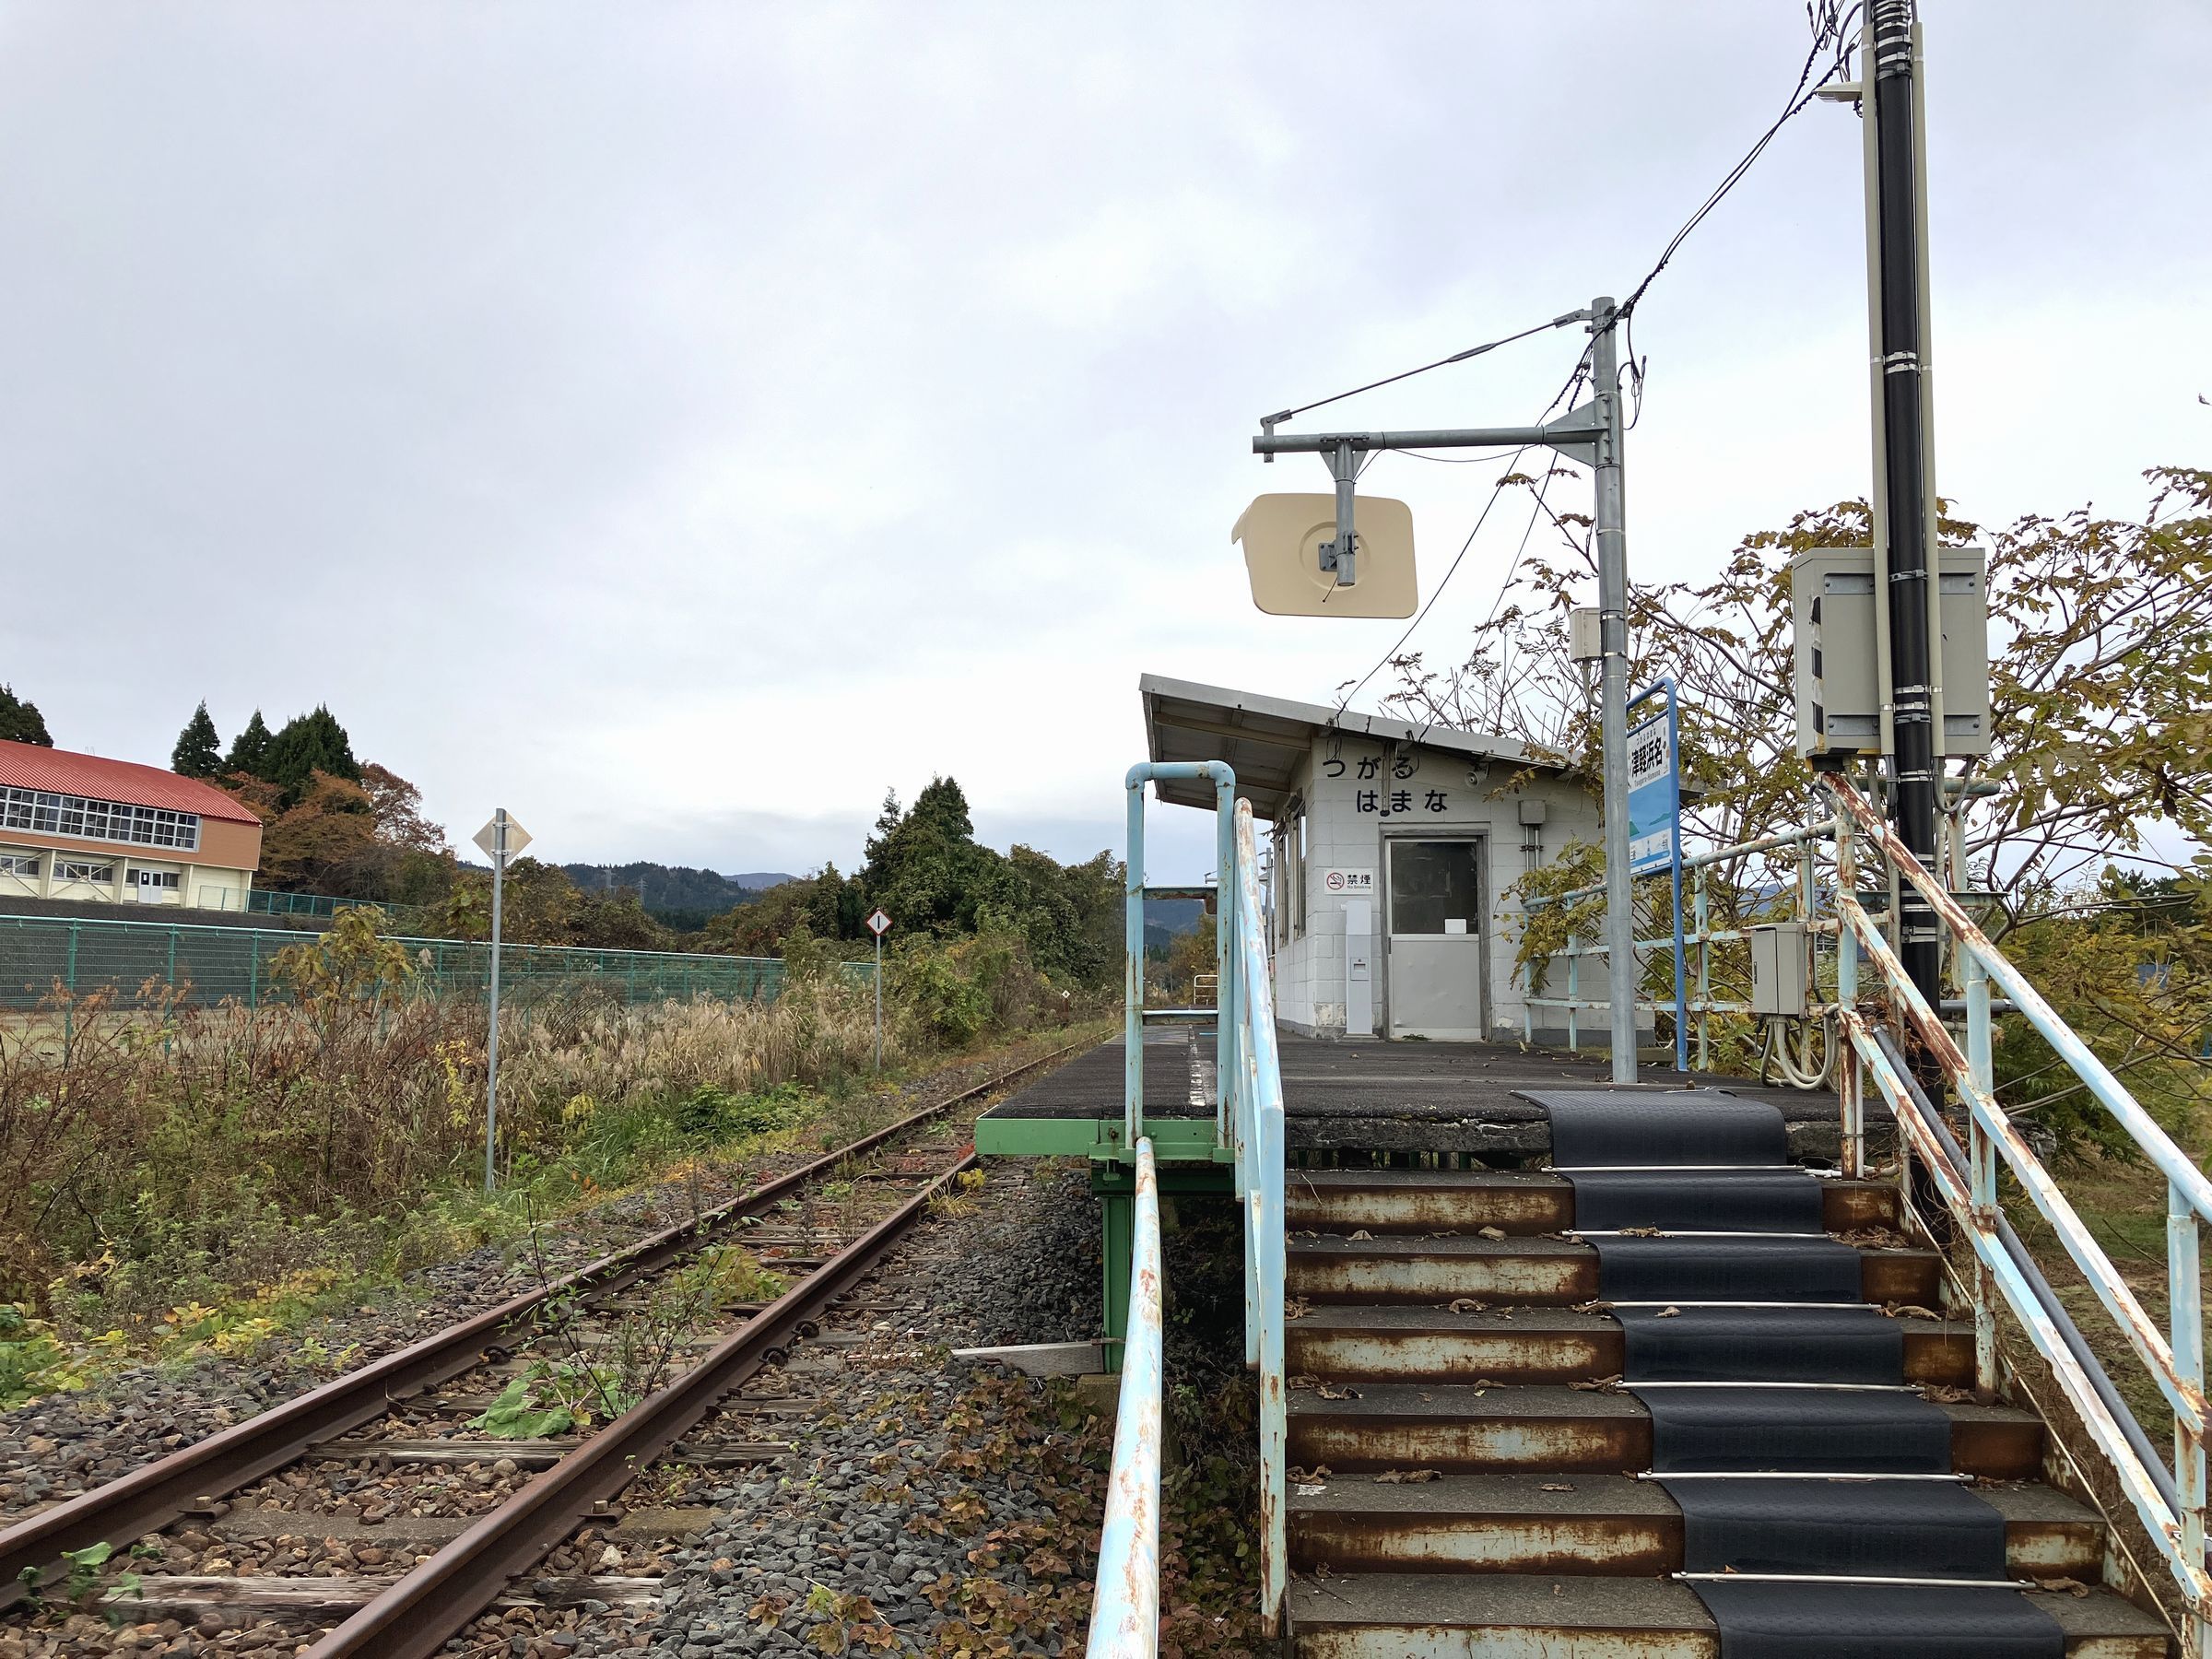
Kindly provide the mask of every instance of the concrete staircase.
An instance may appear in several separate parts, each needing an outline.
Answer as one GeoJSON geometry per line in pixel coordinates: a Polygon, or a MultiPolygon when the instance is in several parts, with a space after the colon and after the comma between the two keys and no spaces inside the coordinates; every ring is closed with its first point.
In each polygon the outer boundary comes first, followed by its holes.
{"type": "MultiPolygon", "coordinates": [[[[1298,1659],[1720,1659],[1717,1628],[1696,1592],[1669,1576],[1683,1567],[1684,1517],[1652,1470],[1652,1419],[1640,1399],[1610,1385],[1622,1372],[1623,1327],[1599,1306],[1595,1249],[1573,1239],[1575,1190],[1568,1179],[1537,1171],[1288,1171],[1288,1332],[1291,1640],[1298,1659]]],[[[1954,1401],[1940,1406],[1949,1420],[1952,1465],[2003,1517],[2007,1561],[2015,1577],[2100,1583],[2107,1539],[2100,1517],[2042,1483],[2046,1430],[2028,1411],[1954,1401]]],[[[1861,1292],[1867,1302],[1930,1310],[1942,1306],[1936,1254],[1897,1242],[1897,1194],[1878,1182],[1828,1179],[1821,1196],[1826,1228],[1859,1248],[1861,1292]]],[[[2169,1648],[2163,1625],[2102,1589],[2032,1598],[2062,1627],[2068,1659],[2162,1659],[2169,1648]]],[[[1972,1383],[1972,1333],[1965,1323],[1911,1317],[1904,1325],[1905,1378],[1944,1401],[1972,1383]]]]}

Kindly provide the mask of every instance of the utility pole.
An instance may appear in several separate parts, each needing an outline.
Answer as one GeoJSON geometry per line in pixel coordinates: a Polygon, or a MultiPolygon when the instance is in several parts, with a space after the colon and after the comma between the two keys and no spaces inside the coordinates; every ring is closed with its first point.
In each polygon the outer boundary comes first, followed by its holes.
{"type": "MultiPolygon", "coordinates": [[[[1878,318],[1877,407],[1881,444],[1882,567],[1886,572],[1892,769],[1891,809],[1899,838],[1933,872],[1941,768],[1932,602],[1924,289],[1924,206],[1916,79],[1917,34],[1912,0],[1873,0],[1861,47],[1861,89],[1876,125],[1873,163],[1878,318]]],[[[1941,999],[1941,933],[1932,907],[1911,883],[1900,890],[1898,941],[1900,958],[1913,983],[1933,1006],[1941,999]]]]}
{"type": "Polygon", "coordinates": [[[1356,577],[1355,486],[1361,456],[1384,450],[1547,447],[1594,470],[1595,479],[1594,521],[1599,562],[1602,668],[1601,703],[1611,1065],[1615,1083],[1633,1083],[1637,1078],[1636,991],[1640,976],[1635,958],[1628,803],[1627,688],[1628,672],[1628,591],[1622,473],[1623,425],[1618,386],[1618,304],[1612,297],[1599,297],[1588,308],[1554,318],[1551,327],[1586,322],[1593,335],[1594,397],[1554,420],[1540,426],[1286,435],[1276,430],[1288,415],[1265,418],[1252,450],[1270,461],[1280,453],[1317,453],[1328,464],[1335,489],[1336,536],[1320,547],[1321,570],[1335,571],[1338,586],[1349,586],[1356,577]]]}
{"type": "Polygon", "coordinates": [[[1590,328],[1593,335],[1593,394],[1598,419],[1594,474],[1594,526],[1598,558],[1601,651],[1601,725],[1611,1077],[1616,1084],[1637,1080],[1636,991],[1640,976],[1634,952],[1633,889],[1628,800],[1627,689],[1628,671],[1628,594],[1616,301],[1603,295],[1590,302],[1590,328]]]}

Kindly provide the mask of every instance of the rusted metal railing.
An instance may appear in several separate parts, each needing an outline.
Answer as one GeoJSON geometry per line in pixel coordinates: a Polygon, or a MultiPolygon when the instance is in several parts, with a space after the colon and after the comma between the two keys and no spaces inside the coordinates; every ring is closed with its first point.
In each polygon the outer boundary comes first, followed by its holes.
{"type": "Polygon", "coordinates": [[[1128,1311],[1113,1447],[1092,1614],[1086,1652],[1101,1659],[1147,1659],[1158,1651],[1159,1502],[1163,1423],[1163,1354],[1164,1307],[1156,1168],[1151,1140],[1140,1137],[1137,1144],[1128,1311]]]}
{"type": "Polygon", "coordinates": [[[2192,1656],[2205,1654],[2212,1615],[2212,1577],[2206,1570],[2206,1404],[2200,1266],[2201,1225],[2212,1218],[2212,1183],[1908,849],[1868,802],[1841,776],[1823,780],[1839,806],[1835,889],[1839,1025],[1851,1054],[1839,1072],[1847,1169],[1861,1167],[1864,1089],[1869,1077],[1893,1109],[1903,1150],[1920,1160],[1976,1258],[1967,1289],[1975,1319],[1977,1385],[1986,1391],[1998,1382],[1997,1314],[2000,1300],[2044,1361],[2159,1552],[2186,1606],[2183,1649],[2192,1656]],[[2167,1182],[2169,1324],[2161,1332],[1994,1096],[1992,987],[2005,994],[2167,1182]],[[2036,1293],[2032,1268],[2005,1224],[1997,1187],[2001,1167],[2043,1218],[2166,1399],[2174,1420],[2171,1477],[2143,1455],[2144,1441],[2120,1420],[2125,1409],[2063,1332],[2051,1304],[2036,1293]],[[1965,992],[1964,1047],[1908,976],[1880,923],[1856,898],[1858,834],[1900,882],[1910,883],[1929,903],[1953,940],[1965,992]],[[1862,959],[1877,969],[1882,988],[1947,1080],[1968,1115],[1963,1170],[1949,1153],[1947,1129],[1918,1104],[1916,1089],[1858,1004],[1862,959]]]}
{"type": "MultiPolygon", "coordinates": [[[[1689,906],[1681,935],[1688,981],[1679,998],[1639,998],[1639,1011],[1667,1012],[1694,1022],[1696,1053],[1691,1069],[1711,1069],[1711,1018],[1714,1015],[1751,1018],[1751,1004],[1716,995],[1712,983],[1714,947],[1745,941],[1749,934],[1740,926],[1714,925],[1709,885],[1713,867],[1747,856],[1794,851],[1795,907],[1793,920],[1813,921],[1818,898],[1814,862],[1817,846],[1835,834],[1833,820],[1803,829],[1711,849],[1682,859],[1682,874],[1689,885],[1689,906]]],[[[1523,971],[1524,1041],[1535,1042],[1537,1008],[1558,1009],[1565,1015],[1568,1049],[1580,1052],[1579,1015],[1608,1007],[1605,998],[1581,995],[1580,972],[1583,959],[1606,957],[1608,949],[1602,937],[1585,938],[1572,933],[1542,968],[1532,962],[1523,971]],[[1564,963],[1567,982],[1563,995],[1541,991],[1549,962],[1564,963]]],[[[1592,886],[1548,900],[1531,900],[1528,912],[1578,903],[1604,893],[1603,886],[1592,886]]],[[[1635,939],[1637,952],[1672,950],[1676,941],[1671,933],[1635,939]]]]}
{"type": "Polygon", "coordinates": [[[1262,1633],[1271,1640],[1281,1633],[1288,1583],[1287,1504],[1287,1382],[1285,1373],[1285,1119],[1269,961],[1258,888],[1256,840],[1250,803],[1240,799],[1235,807],[1235,871],[1240,892],[1237,937],[1230,957],[1239,1019],[1235,1078],[1222,1087],[1231,1099],[1239,1188],[1245,1219],[1248,1360],[1256,1367],[1259,1395],[1262,1633]]]}
{"type": "Polygon", "coordinates": [[[1285,1120],[1256,838],[1250,803],[1234,799],[1234,773],[1223,761],[1141,763],[1127,773],[1129,834],[1124,1143],[1137,1160],[1132,1266],[1113,1462],[1088,1648],[1092,1655],[1144,1656],[1157,1652],[1159,1485],[1161,1435],[1160,1281],[1154,1151],[1143,1117],[1142,1045],[1146,1021],[1204,1013],[1217,1025],[1217,1157],[1228,1156],[1243,1218],[1247,1358],[1259,1380],[1262,1628],[1269,1639],[1281,1634],[1288,1587],[1285,1335],[1285,1120]],[[1144,876],[1144,786],[1163,779],[1203,780],[1215,786],[1218,803],[1218,1006],[1207,1010],[1147,1010],[1144,1007],[1143,929],[1144,876]]]}

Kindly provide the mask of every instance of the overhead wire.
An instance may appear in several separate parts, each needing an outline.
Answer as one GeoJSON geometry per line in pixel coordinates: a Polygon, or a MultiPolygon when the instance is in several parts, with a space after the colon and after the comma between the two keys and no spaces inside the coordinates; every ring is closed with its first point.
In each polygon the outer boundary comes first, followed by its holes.
{"type": "MultiPolygon", "coordinates": [[[[1631,429],[1642,414],[1644,367],[1633,350],[1633,316],[1637,305],[1689,236],[1745,177],[1779,132],[1843,71],[1848,61],[1849,22],[1864,11],[1861,4],[1845,7],[1837,0],[1807,0],[1806,16],[1814,41],[1783,109],[1666,242],[1655,263],[1616,310],[1616,320],[1624,327],[1624,353],[1636,407],[1624,429],[1631,429]],[[1817,81],[1812,77],[1824,52],[1833,48],[1833,58],[1817,81]]],[[[1448,586],[1529,445],[1514,451],[1507,474],[1499,480],[1441,580],[1395,642],[1338,700],[1334,718],[1340,718],[1350,700],[1404,647],[1448,586]]],[[[1266,428],[1307,411],[1480,355],[1497,347],[1587,317],[1575,312],[1432,362],[1265,418],[1266,428]]],[[[1537,424],[1574,389],[1590,367],[1591,347],[1586,347],[1572,373],[1537,424]]],[[[1493,620],[1518,570],[1521,555],[1517,552],[1485,621],[1493,620]]],[[[1543,490],[1539,490],[1535,508],[1543,510],[1543,490]]],[[[1417,455],[1418,459],[1437,461],[1445,457],[1417,455]]]]}
{"type": "Polygon", "coordinates": [[[1311,410],[1488,353],[1505,345],[1582,320],[1581,312],[1571,312],[1417,367],[1343,392],[1262,418],[1262,427],[1269,428],[1311,410]]]}
{"type": "MultiPolygon", "coordinates": [[[[1513,452],[1506,470],[1492,488],[1474,524],[1445,573],[1397,641],[1339,698],[1332,719],[1341,718],[1350,700],[1395,655],[1419,627],[1450,583],[1503,492],[1506,481],[1514,476],[1521,460],[1534,445],[1522,445],[1513,452]]],[[[1541,424],[1564,399],[1571,400],[1572,393],[1587,373],[1592,348],[1586,346],[1571,374],[1534,424],[1541,424]]]]}

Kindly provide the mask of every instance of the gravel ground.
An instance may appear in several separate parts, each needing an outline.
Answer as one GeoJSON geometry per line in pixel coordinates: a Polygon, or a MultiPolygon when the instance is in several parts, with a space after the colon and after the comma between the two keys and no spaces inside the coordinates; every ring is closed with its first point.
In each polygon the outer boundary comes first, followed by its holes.
{"type": "MultiPolygon", "coordinates": [[[[1112,1429],[1066,1382],[1042,1382],[947,1357],[952,1347],[1095,1337],[1100,1327],[1098,1209],[1082,1171],[1011,1162],[993,1166],[973,1216],[942,1215],[920,1224],[852,1300],[848,1317],[794,1353],[786,1385],[822,1403],[820,1415],[794,1430],[794,1452],[782,1468],[705,1495],[718,1509],[712,1525],[662,1559],[665,1583],[657,1618],[589,1622],[569,1643],[545,1633],[513,1646],[522,1654],[648,1653],[656,1659],[828,1652],[1054,1655],[1081,1649],[1112,1429]]],[[[765,1372],[747,1392],[775,1392],[779,1380],[765,1372]]]]}
{"type": "MultiPolygon", "coordinates": [[[[407,1345],[447,1324],[501,1303],[539,1283],[539,1269],[527,1248],[500,1243],[418,1273],[371,1305],[324,1317],[245,1358],[204,1358],[185,1366],[140,1366],[116,1373],[85,1392],[47,1397],[0,1416],[0,1526],[268,1408],[346,1370],[407,1345]],[[343,1362],[310,1363],[311,1342],[343,1362]]],[[[696,1193],[688,1182],[670,1182],[630,1194],[545,1230],[540,1246],[547,1271],[557,1276],[692,1213],[693,1200],[707,1207],[818,1153],[804,1151],[747,1159],[736,1182],[721,1170],[703,1174],[696,1193]]],[[[950,1066],[894,1092],[898,1105],[910,1111],[1059,1043],[1057,1034],[1046,1034],[1016,1054],[950,1066]]]]}

